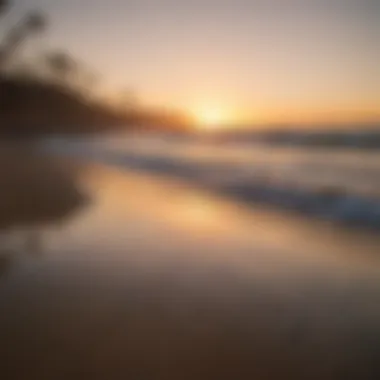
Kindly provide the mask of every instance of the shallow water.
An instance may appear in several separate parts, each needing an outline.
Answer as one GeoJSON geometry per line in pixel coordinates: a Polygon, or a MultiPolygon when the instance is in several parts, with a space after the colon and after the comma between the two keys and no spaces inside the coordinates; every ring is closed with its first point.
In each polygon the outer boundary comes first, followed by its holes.
{"type": "Polygon", "coordinates": [[[69,212],[63,220],[61,214],[17,228],[3,231],[0,269],[0,351],[2,362],[1,379],[254,379],[378,379],[380,374],[380,237],[372,233],[339,227],[286,213],[271,211],[259,207],[249,208],[172,179],[154,177],[134,171],[121,171],[107,167],[74,164],[76,174],[71,180],[92,203],[69,212]]]}
{"type": "Polygon", "coordinates": [[[118,136],[111,138],[57,139],[46,142],[44,147],[56,153],[79,157],[127,169],[134,169],[158,175],[164,175],[183,179],[196,186],[201,186],[248,204],[265,204],[284,209],[289,209],[311,217],[380,230],[380,155],[377,151],[322,148],[316,149],[297,147],[272,147],[250,142],[244,143],[227,143],[184,137],[175,138],[159,135],[136,135],[118,136]]]}
{"type": "Polygon", "coordinates": [[[76,139],[56,139],[48,143],[56,149],[60,148],[67,151],[114,163],[122,164],[124,159],[126,166],[132,158],[136,160],[162,162],[170,162],[200,171],[204,171],[209,175],[216,172],[220,176],[228,180],[243,180],[248,183],[254,180],[258,173],[270,179],[275,183],[283,183],[310,189],[317,189],[329,186],[341,188],[350,193],[366,194],[380,196],[380,153],[376,150],[371,151],[354,149],[324,148],[315,149],[308,147],[279,147],[249,142],[243,143],[219,143],[215,141],[184,137],[174,139],[162,134],[142,135],[138,134],[134,135],[127,134],[108,137],[76,139]]]}

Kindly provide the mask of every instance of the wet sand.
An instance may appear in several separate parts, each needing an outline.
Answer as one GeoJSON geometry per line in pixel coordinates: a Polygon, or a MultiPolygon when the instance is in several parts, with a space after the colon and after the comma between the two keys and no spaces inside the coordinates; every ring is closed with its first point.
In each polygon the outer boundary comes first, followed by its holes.
{"type": "Polygon", "coordinates": [[[379,379],[380,373],[380,238],[373,234],[258,208],[248,208],[173,180],[103,167],[72,163],[68,166],[38,158],[34,161],[24,159],[17,172],[27,169],[31,176],[19,175],[7,192],[3,192],[3,203],[18,205],[20,194],[24,197],[33,189],[33,206],[18,214],[16,205],[2,230],[0,269],[0,335],[1,379],[261,379],[379,379]]]}

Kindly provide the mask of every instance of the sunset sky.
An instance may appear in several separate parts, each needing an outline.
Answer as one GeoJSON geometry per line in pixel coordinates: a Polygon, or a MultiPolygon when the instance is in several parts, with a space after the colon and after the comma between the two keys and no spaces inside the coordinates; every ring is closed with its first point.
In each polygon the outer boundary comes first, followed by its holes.
{"type": "Polygon", "coordinates": [[[101,74],[105,92],[112,94],[126,88],[134,88],[145,103],[172,106],[191,111],[204,108],[223,110],[226,120],[263,122],[344,121],[380,117],[380,1],[374,0],[131,0],[14,0],[15,5],[9,17],[15,19],[29,9],[38,8],[50,15],[51,25],[48,35],[43,39],[44,47],[63,48],[88,63],[101,74]]]}

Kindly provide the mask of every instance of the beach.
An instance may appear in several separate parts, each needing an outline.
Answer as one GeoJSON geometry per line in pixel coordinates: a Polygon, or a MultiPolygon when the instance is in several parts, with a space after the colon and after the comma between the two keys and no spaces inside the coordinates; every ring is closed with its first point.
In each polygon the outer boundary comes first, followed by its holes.
{"type": "Polygon", "coordinates": [[[83,160],[34,155],[33,159],[17,154],[21,161],[10,169],[2,165],[3,174],[8,170],[19,173],[3,195],[2,204],[21,204],[16,198],[33,194],[33,207],[12,208],[12,213],[2,222],[0,296],[0,352],[2,359],[1,379],[244,379],[377,379],[380,373],[378,361],[380,336],[380,238],[373,232],[350,228],[258,206],[247,207],[230,199],[174,178],[96,164],[83,160]]]}

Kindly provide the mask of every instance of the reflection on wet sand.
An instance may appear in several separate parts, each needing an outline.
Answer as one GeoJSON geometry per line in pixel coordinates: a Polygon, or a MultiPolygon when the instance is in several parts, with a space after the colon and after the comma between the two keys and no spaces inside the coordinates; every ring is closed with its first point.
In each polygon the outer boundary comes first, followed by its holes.
{"type": "Polygon", "coordinates": [[[248,210],[175,182],[161,181],[137,174],[125,174],[100,168],[88,168],[81,179],[94,198],[94,204],[49,238],[49,251],[40,261],[43,265],[32,263],[9,276],[7,287],[0,288],[0,356],[3,364],[0,370],[1,379],[65,379],[197,380],[264,379],[293,380],[378,379],[380,375],[379,355],[380,331],[380,261],[374,253],[380,246],[378,237],[365,236],[371,247],[363,247],[363,255],[352,255],[362,241],[361,235],[350,232],[350,240],[344,239],[344,232],[298,218],[248,210]]]}
{"type": "Polygon", "coordinates": [[[9,267],[13,255],[19,252],[31,254],[40,254],[43,250],[43,228],[47,225],[61,223],[83,204],[85,200],[84,196],[77,187],[73,174],[68,166],[51,157],[46,157],[40,153],[29,144],[11,143],[2,143],[0,155],[0,257],[2,270],[9,267]]]}

